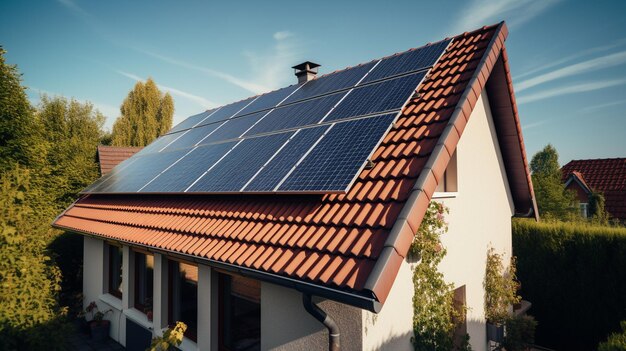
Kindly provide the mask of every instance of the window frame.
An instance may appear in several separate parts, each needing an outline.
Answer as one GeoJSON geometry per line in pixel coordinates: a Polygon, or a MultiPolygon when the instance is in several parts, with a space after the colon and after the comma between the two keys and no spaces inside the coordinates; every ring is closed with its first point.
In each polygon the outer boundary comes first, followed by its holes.
{"type": "MultiPolygon", "coordinates": [[[[194,263],[171,258],[167,258],[167,322],[168,326],[173,326],[176,321],[174,317],[174,273],[179,274],[180,270],[180,263],[187,264],[185,265],[193,266],[198,270],[198,265],[194,263]],[[178,268],[175,273],[175,268],[178,268]]],[[[198,330],[191,329],[189,325],[187,325],[187,329],[185,333],[184,337],[196,343],[197,342],[198,330]]],[[[198,307],[198,296],[199,290],[198,282],[196,282],[196,326],[199,318],[197,313],[198,307]]]]}
{"type": "MultiPolygon", "coordinates": [[[[131,258],[133,265],[132,267],[133,271],[133,285],[132,289],[133,294],[132,301],[133,308],[146,315],[147,315],[146,307],[148,306],[144,303],[139,301],[139,296],[140,276],[139,272],[140,266],[140,258],[143,257],[146,261],[147,256],[151,256],[153,261],[152,276],[152,287],[151,292],[152,306],[149,311],[153,311],[154,307],[154,264],[155,256],[149,252],[141,250],[133,249],[131,258]]],[[[150,290],[147,283],[148,279],[148,270],[146,269],[146,285],[145,289],[147,293],[150,290]]],[[[148,268],[146,264],[144,268],[148,268]]]]}
{"type": "Polygon", "coordinates": [[[123,296],[123,290],[122,290],[124,278],[123,269],[123,262],[124,258],[123,247],[109,242],[105,243],[106,250],[106,254],[107,282],[106,293],[115,297],[122,300],[123,296]],[[114,279],[114,272],[117,271],[113,266],[114,264],[113,256],[114,256],[113,250],[119,250],[120,255],[119,266],[119,271],[121,272],[117,286],[120,287],[119,289],[115,288],[114,279]]]}

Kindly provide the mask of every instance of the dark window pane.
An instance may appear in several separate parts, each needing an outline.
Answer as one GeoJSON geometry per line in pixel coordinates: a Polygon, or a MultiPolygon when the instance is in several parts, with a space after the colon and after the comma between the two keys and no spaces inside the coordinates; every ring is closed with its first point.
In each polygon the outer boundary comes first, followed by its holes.
{"type": "Polygon", "coordinates": [[[121,299],[122,295],[122,261],[123,253],[122,248],[117,246],[109,245],[109,287],[108,292],[113,295],[121,299]]]}
{"type": "Polygon", "coordinates": [[[231,351],[247,351],[260,350],[260,282],[255,280],[250,279],[237,276],[232,276],[221,274],[220,277],[220,339],[221,348],[231,351]]]}
{"type": "Polygon", "coordinates": [[[177,321],[182,321],[188,326],[184,336],[194,341],[197,341],[197,312],[198,290],[197,286],[198,280],[198,268],[195,266],[175,261],[169,261],[169,285],[170,289],[169,294],[169,303],[168,324],[173,327],[177,321]]]}
{"type": "Polygon", "coordinates": [[[153,292],[153,277],[154,259],[152,255],[135,252],[135,278],[134,295],[135,293],[134,304],[135,308],[145,313],[152,312],[153,292]]]}

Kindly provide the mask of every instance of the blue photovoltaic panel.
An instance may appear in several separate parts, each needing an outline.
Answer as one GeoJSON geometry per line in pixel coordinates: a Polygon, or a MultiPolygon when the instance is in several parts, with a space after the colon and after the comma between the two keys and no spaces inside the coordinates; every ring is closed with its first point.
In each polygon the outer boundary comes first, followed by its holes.
{"type": "Polygon", "coordinates": [[[268,111],[262,111],[253,114],[235,118],[222,122],[220,127],[216,129],[213,133],[200,142],[200,144],[206,144],[231,139],[238,138],[264,115],[268,111]]]}
{"type": "Polygon", "coordinates": [[[253,97],[227,105],[221,107],[209,117],[204,120],[199,126],[202,125],[220,121],[228,119],[234,116],[238,112],[256,98],[253,97]]]}
{"type": "Polygon", "coordinates": [[[167,146],[170,143],[175,140],[180,136],[182,132],[178,132],[180,133],[168,134],[164,135],[158,138],[154,141],[135,154],[133,157],[136,156],[146,155],[146,154],[159,152],[163,148],[167,146]]]}
{"type": "Polygon", "coordinates": [[[246,136],[292,128],[318,123],[341,98],[346,93],[339,93],[278,108],[272,111],[249,131],[244,135],[246,136]]]}
{"type": "Polygon", "coordinates": [[[277,90],[260,96],[249,105],[241,111],[234,116],[239,116],[247,114],[258,111],[269,109],[274,107],[277,105],[294,91],[298,88],[298,85],[293,85],[288,87],[277,90]]]}
{"type": "Polygon", "coordinates": [[[175,135],[179,137],[169,144],[163,151],[164,152],[177,149],[185,148],[189,148],[195,145],[212,133],[222,124],[220,123],[214,123],[194,128],[175,135]]]}
{"type": "Polygon", "coordinates": [[[392,123],[397,114],[390,114],[382,116],[373,117],[337,123],[296,168],[278,189],[280,191],[331,191],[344,192],[351,184],[357,174],[392,123]]]}
{"type": "Polygon", "coordinates": [[[365,115],[374,113],[400,109],[404,104],[413,94],[421,81],[425,75],[425,72],[418,73],[380,82],[365,86],[356,88],[350,92],[347,96],[331,113],[324,121],[331,121],[345,118],[355,116],[365,115]]]}
{"type": "Polygon", "coordinates": [[[108,178],[97,187],[91,190],[91,192],[123,193],[136,192],[152,179],[179,159],[190,150],[175,150],[177,151],[158,153],[152,153],[136,157],[135,161],[108,178]]]}
{"type": "Polygon", "coordinates": [[[186,129],[191,128],[211,114],[216,109],[212,109],[189,117],[171,129],[168,133],[173,133],[186,129]]]}
{"type": "Polygon", "coordinates": [[[329,124],[323,126],[310,128],[299,130],[289,141],[285,146],[259,173],[246,187],[244,191],[251,191],[267,192],[272,191],[287,174],[323,134],[329,128],[329,124]]]}
{"type": "Polygon", "coordinates": [[[195,183],[188,191],[191,192],[238,192],[258,170],[284,144],[293,133],[281,133],[255,138],[245,139],[240,143],[225,157],[213,168],[195,183]]]}
{"type": "Polygon", "coordinates": [[[445,50],[451,40],[445,40],[425,47],[389,57],[382,60],[368,75],[361,84],[368,82],[393,76],[430,67],[434,65],[445,50]]]}
{"type": "Polygon", "coordinates": [[[286,100],[285,103],[289,103],[323,94],[329,93],[338,90],[351,87],[361,80],[370,69],[374,66],[375,62],[372,62],[344,70],[339,72],[326,75],[308,82],[286,100]]]}
{"type": "Polygon", "coordinates": [[[155,179],[142,189],[141,192],[153,192],[157,193],[174,192],[181,193],[212,166],[236,144],[236,142],[228,142],[224,143],[206,145],[197,147],[174,165],[174,166],[162,173],[155,179]]]}
{"type": "Polygon", "coordinates": [[[136,154],[131,157],[125,160],[120,163],[106,174],[98,179],[98,180],[87,187],[80,192],[83,193],[88,193],[93,192],[93,190],[99,187],[103,183],[112,177],[117,175],[120,171],[134,162],[139,158],[135,156],[136,154]]]}

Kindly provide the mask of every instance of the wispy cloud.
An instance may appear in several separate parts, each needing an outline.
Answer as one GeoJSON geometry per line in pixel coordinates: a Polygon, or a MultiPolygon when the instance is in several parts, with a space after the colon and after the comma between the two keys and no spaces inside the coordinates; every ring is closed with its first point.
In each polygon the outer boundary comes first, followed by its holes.
{"type": "Polygon", "coordinates": [[[626,84],[626,79],[618,79],[616,80],[608,80],[591,82],[555,88],[542,91],[533,94],[520,96],[517,100],[517,104],[523,104],[533,102],[559,96],[598,90],[614,86],[626,84]]]}
{"type": "Polygon", "coordinates": [[[243,53],[248,59],[253,70],[253,75],[265,86],[272,88],[277,88],[285,84],[287,75],[285,74],[286,68],[291,67],[295,62],[299,55],[300,48],[295,40],[295,34],[288,31],[281,31],[273,34],[274,44],[268,52],[262,53],[247,51],[243,53]]]}
{"type": "Polygon", "coordinates": [[[588,106],[580,110],[580,112],[585,113],[587,113],[597,111],[608,107],[617,106],[621,105],[626,104],[626,100],[619,100],[621,101],[617,101],[589,106],[588,106]]]}
{"type": "Polygon", "coordinates": [[[523,24],[538,16],[562,0],[474,0],[468,2],[467,7],[461,10],[459,19],[454,21],[455,25],[449,34],[456,34],[463,31],[472,30],[488,23],[493,23],[505,19],[509,27],[515,27],[523,24]]]}
{"type": "Polygon", "coordinates": [[[140,50],[141,52],[165,62],[181,67],[202,72],[211,76],[214,76],[234,85],[238,86],[253,93],[257,94],[268,91],[269,88],[251,81],[248,81],[238,78],[227,73],[193,64],[177,59],[166,56],[146,50],[140,50]]]}
{"type": "Polygon", "coordinates": [[[145,54],[171,64],[181,67],[201,72],[210,76],[216,77],[255,94],[260,94],[278,87],[282,81],[279,77],[285,76],[281,74],[294,60],[296,56],[295,47],[291,42],[290,38],[294,37],[293,33],[289,31],[280,31],[274,33],[272,36],[275,42],[269,53],[262,54],[250,52],[243,53],[250,62],[250,66],[253,71],[251,75],[252,79],[243,79],[219,70],[190,63],[183,60],[164,55],[148,50],[137,50],[145,54]]]}
{"type": "MultiPolygon", "coordinates": [[[[197,95],[164,85],[158,84],[157,85],[160,89],[168,92],[174,95],[179,96],[194,102],[203,107],[209,109],[220,105],[197,95]]],[[[140,81],[142,82],[146,80],[134,74],[126,72],[119,70],[114,70],[119,74],[135,81],[140,81]]]]}
{"type": "Polygon", "coordinates": [[[626,37],[611,44],[596,47],[583,50],[571,55],[555,60],[553,60],[549,63],[533,69],[528,70],[512,78],[515,80],[517,80],[551,68],[556,67],[583,57],[594,54],[607,51],[613,49],[620,47],[626,44],[626,37]]]}
{"type": "Polygon", "coordinates": [[[549,121],[547,120],[543,120],[541,121],[534,122],[532,123],[526,124],[522,126],[522,130],[527,130],[535,128],[545,124],[549,121]]]}
{"type": "Polygon", "coordinates": [[[520,92],[529,88],[552,81],[562,78],[600,70],[615,66],[621,65],[626,63],[626,51],[623,51],[611,54],[581,62],[561,68],[521,82],[515,86],[516,91],[520,92]]]}

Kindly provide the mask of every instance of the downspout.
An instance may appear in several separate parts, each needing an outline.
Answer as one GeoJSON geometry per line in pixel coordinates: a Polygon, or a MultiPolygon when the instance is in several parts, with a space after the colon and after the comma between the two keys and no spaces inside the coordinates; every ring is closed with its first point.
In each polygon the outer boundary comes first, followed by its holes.
{"type": "Polygon", "coordinates": [[[312,298],[310,294],[303,293],[303,304],[306,311],[316,319],[322,323],[328,329],[329,335],[329,351],[340,351],[340,335],[339,328],[335,321],[329,316],[325,312],[312,302],[312,298]]]}

